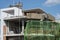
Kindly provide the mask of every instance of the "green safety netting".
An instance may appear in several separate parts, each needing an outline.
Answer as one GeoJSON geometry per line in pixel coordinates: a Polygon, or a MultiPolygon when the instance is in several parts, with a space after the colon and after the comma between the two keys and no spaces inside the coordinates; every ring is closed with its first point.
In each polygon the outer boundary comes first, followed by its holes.
{"type": "Polygon", "coordinates": [[[24,39],[27,40],[44,40],[42,39],[47,40],[52,40],[53,39],[54,40],[55,36],[59,36],[60,34],[60,24],[55,22],[45,21],[32,20],[31,20],[27,21],[27,23],[26,28],[24,34],[24,39]],[[45,39],[45,37],[46,37],[46,38],[45,39]]]}

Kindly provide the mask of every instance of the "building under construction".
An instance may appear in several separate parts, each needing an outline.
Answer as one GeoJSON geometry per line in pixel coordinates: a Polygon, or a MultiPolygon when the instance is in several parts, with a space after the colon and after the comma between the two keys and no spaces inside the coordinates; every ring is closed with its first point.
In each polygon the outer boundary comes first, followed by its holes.
{"type": "Polygon", "coordinates": [[[60,40],[60,35],[59,37],[60,33],[60,28],[58,27],[60,27],[59,23],[55,22],[55,18],[51,15],[45,12],[41,9],[37,8],[28,10],[22,10],[22,4],[19,4],[19,3],[15,5],[10,5],[10,7],[2,9],[1,10],[2,17],[1,18],[3,30],[3,40],[60,40]]]}

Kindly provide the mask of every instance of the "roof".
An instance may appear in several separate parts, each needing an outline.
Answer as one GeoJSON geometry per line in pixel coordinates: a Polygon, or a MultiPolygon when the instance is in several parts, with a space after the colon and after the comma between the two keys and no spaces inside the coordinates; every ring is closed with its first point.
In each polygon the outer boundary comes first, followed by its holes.
{"type": "Polygon", "coordinates": [[[55,17],[50,14],[46,14],[48,15],[48,19],[55,20],[55,17]]]}
{"type": "Polygon", "coordinates": [[[55,20],[55,17],[47,13],[41,9],[37,8],[34,9],[24,10],[22,11],[25,13],[44,13],[43,16],[44,14],[46,18],[48,15],[48,19],[55,20]]]}
{"type": "Polygon", "coordinates": [[[44,11],[38,8],[35,8],[35,9],[23,10],[23,12],[28,13],[32,13],[30,12],[37,13],[35,12],[42,13],[46,13],[44,11]]]}

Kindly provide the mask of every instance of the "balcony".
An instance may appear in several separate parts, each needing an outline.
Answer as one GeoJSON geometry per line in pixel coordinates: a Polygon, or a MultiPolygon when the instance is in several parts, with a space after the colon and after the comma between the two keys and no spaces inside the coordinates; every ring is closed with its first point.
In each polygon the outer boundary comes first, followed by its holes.
{"type": "Polygon", "coordinates": [[[4,20],[9,20],[14,19],[12,20],[17,19],[26,18],[26,16],[7,16],[9,17],[5,17],[4,20]]]}
{"type": "Polygon", "coordinates": [[[19,36],[20,34],[20,36],[24,35],[24,20],[19,19],[21,20],[16,19],[14,20],[5,20],[6,26],[7,24],[6,36],[19,36]]]}
{"type": "Polygon", "coordinates": [[[42,14],[36,13],[25,13],[24,16],[25,14],[26,18],[31,19],[29,18],[34,19],[44,19],[44,16],[42,14]]]}
{"type": "Polygon", "coordinates": [[[16,7],[12,7],[10,8],[6,8],[1,10],[2,12],[2,13],[4,20],[13,19],[20,18],[24,18],[26,16],[23,16],[22,9],[20,9],[16,7]]]}

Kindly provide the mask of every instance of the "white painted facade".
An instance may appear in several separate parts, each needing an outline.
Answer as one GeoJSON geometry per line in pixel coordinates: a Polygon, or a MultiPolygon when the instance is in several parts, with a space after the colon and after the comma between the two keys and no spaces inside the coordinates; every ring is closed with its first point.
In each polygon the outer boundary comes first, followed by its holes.
{"type": "Polygon", "coordinates": [[[16,7],[12,7],[10,8],[5,8],[0,10],[1,18],[0,16],[1,22],[1,40],[3,40],[3,25],[6,25],[4,21],[5,17],[6,18],[12,17],[19,16],[23,17],[24,14],[22,13],[22,9],[20,9],[16,7]]]}

